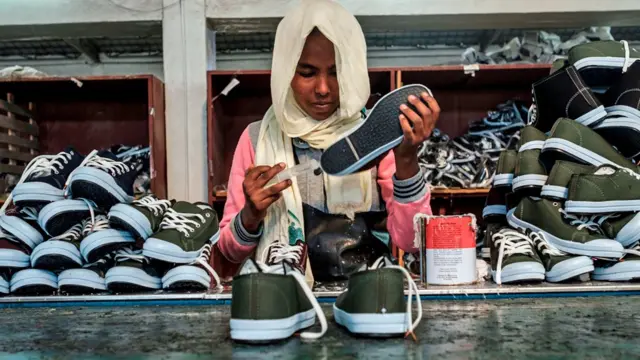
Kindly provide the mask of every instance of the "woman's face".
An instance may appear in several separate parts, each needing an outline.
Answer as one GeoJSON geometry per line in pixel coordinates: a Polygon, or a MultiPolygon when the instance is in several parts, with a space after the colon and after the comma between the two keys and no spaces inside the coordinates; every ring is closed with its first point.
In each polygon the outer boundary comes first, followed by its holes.
{"type": "Polygon", "coordinates": [[[314,30],[307,38],[293,78],[291,84],[295,100],[304,111],[315,120],[324,120],[334,113],[340,104],[339,91],[335,61],[334,45],[319,31],[314,30]]]}

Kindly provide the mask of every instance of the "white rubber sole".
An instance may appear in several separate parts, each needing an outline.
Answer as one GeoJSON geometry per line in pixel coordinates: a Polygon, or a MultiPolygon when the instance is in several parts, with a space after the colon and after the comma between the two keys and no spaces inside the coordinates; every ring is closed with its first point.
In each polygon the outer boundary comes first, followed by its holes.
{"type": "Polygon", "coordinates": [[[546,280],[549,282],[560,282],[594,271],[594,267],[592,259],[586,256],[578,256],[570,258],[555,265],[550,271],[546,272],[546,280]]]}
{"type": "Polygon", "coordinates": [[[626,261],[619,262],[612,266],[606,267],[596,268],[592,276],[592,280],[603,281],[627,281],[635,279],[640,279],[640,261],[636,260],[626,261]]]}
{"type": "Polygon", "coordinates": [[[0,249],[0,267],[5,268],[26,268],[30,266],[30,256],[25,253],[18,250],[12,249],[0,249]]]}
{"type": "Polygon", "coordinates": [[[133,285],[146,288],[152,290],[157,290],[162,288],[162,280],[158,277],[154,277],[148,274],[142,269],[126,266],[115,266],[107,271],[105,278],[105,282],[107,287],[114,283],[121,283],[133,285]]]}
{"type": "Polygon", "coordinates": [[[58,280],[59,287],[70,286],[83,287],[88,289],[104,291],[107,290],[105,279],[101,277],[96,273],[88,269],[70,269],[59,273],[58,280]]]}
{"type": "Polygon", "coordinates": [[[81,241],[80,246],[80,251],[85,261],[89,261],[89,254],[100,247],[121,243],[122,244],[135,243],[135,240],[130,233],[113,229],[107,229],[94,232],[90,234],[81,241]]]}
{"type": "Polygon", "coordinates": [[[541,150],[544,145],[545,140],[534,140],[526,143],[521,146],[518,150],[518,152],[523,152],[529,150],[541,150]]]}
{"type": "Polygon", "coordinates": [[[178,266],[168,271],[162,278],[162,286],[166,289],[179,284],[181,282],[197,283],[208,289],[210,286],[211,279],[208,273],[203,269],[199,267],[190,265],[185,265],[181,266],[178,266]]]}
{"type": "Polygon", "coordinates": [[[581,201],[567,200],[565,204],[565,209],[568,213],[591,214],[617,213],[622,212],[635,212],[640,211],[640,200],[622,200],[600,201],[581,201]]]}
{"type": "Polygon", "coordinates": [[[548,177],[547,175],[531,174],[521,175],[514,178],[512,186],[514,191],[521,188],[528,187],[542,187],[546,182],[548,177]]]}
{"type": "MultiPolygon", "coordinates": [[[[174,244],[164,240],[151,237],[144,242],[143,249],[143,255],[147,257],[171,263],[182,264],[189,264],[196,260],[200,256],[202,249],[195,251],[186,251],[174,244]]],[[[219,239],[220,231],[219,231],[208,240],[214,245],[219,239]]]]}
{"type": "Polygon", "coordinates": [[[58,240],[48,240],[37,246],[33,251],[31,255],[31,265],[33,268],[39,259],[44,256],[63,256],[72,260],[80,266],[83,264],[82,255],[76,246],[69,242],[58,240]]]}
{"type": "Polygon", "coordinates": [[[38,216],[38,223],[42,229],[47,230],[47,223],[54,217],[69,212],[86,212],[87,216],[91,215],[89,205],[85,202],[81,200],[68,199],[64,199],[47,205],[43,207],[38,216]]]}
{"type": "MultiPolygon", "coordinates": [[[[625,63],[625,57],[588,57],[578,60],[572,65],[578,70],[584,69],[592,67],[604,67],[616,69],[618,68],[622,69],[625,63]]],[[[639,59],[629,58],[629,64],[630,64],[639,59]]]]}
{"type": "Polygon", "coordinates": [[[75,181],[86,181],[97,185],[108,192],[122,203],[131,203],[134,199],[134,197],[127,194],[116,182],[110,175],[103,171],[93,168],[87,167],[83,167],[76,170],[69,181],[69,188],[71,188],[72,183],[75,181]]]}
{"type": "MultiPolygon", "coordinates": [[[[501,272],[501,283],[521,282],[526,281],[541,281],[545,279],[545,268],[541,263],[532,261],[514,263],[504,266],[501,272]]],[[[495,283],[498,283],[496,276],[497,272],[495,270],[491,270],[492,278],[495,283]]]]}
{"type": "Polygon", "coordinates": [[[35,229],[25,221],[18,217],[14,216],[0,215],[0,228],[8,232],[16,237],[32,249],[44,241],[42,234],[39,231],[35,229]]]}
{"type": "Polygon", "coordinates": [[[601,105],[596,108],[586,113],[575,119],[579,123],[589,127],[599,122],[604,119],[608,115],[603,105],[601,105]]]}
{"type": "Polygon", "coordinates": [[[2,277],[0,277],[0,294],[4,294],[5,295],[10,293],[10,283],[7,281],[2,277]]]}
{"type": "Polygon", "coordinates": [[[14,274],[11,279],[10,286],[12,293],[23,287],[32,286],[47,286],[52,288],[52,290],[58,289],[58,277],[53,272],[37,269],[24,269],[14,274]]]}
{"type": "Polygon", "coordinates": [[[634,216],[634,218],[630,221],[620,230],[616,236],[615,240],[621,243],[625,247],[629,246],[640,240],[640,212],[634,216]]]}
{"type": "Polygon", "coordinates": [[[511,186],[513,181],[514,175],[510,173],[506,174],[498,174],[494,176],[493,182],[493,186],[499,187],[502,186],[511,186]]]}
{"type": "Polygon", "coordinates": [[[556,138],[546,140],[542,152],[553,151],[560,151],[574,157],[577,162],[591,164],[589,165],[599,166],[604,164],[608,164],[619,168],[620,166],[592,151],[564,139],[556,138]]]}
{"type": "Polygon", "coordinates": [[[609,116],[620,116],[626,118],[631,121],[636,120],[635,124],[637,124],[640,119],[640,110],[630,106],[624,105],[614,105],[606,108],[606,110],[609,116]]]}
{"type": "Polygon", "coordinates": [[[614,240],[604,238],[591,241],[587,243],[579,243],[558,238],[554,235],[547,232],[529,223],[519,219],[515,215],[515,209],[508,211],[507,218],[509,225],[517,229],[524,230],[529,230],[543,233],[548,241],[560,250],[570,254],[581,255],[603,258],[613,258],[620,259],[624,254],[624,248],[620,243],[614,240]]]}
{"type": "Polygon", "coordinates": [[[485,206],[483,209],[483,214],[482,212],[483,218],[485,218],[491,216],[506,216],[507,212],[507,208],[506,205],[488,205],[490,206],[485,206]]]}
{"type": "Polygon", "coordinates": [[[314,325],[315,323],[315,310],[311,309],[286,318],[280,319],[264,320],[230,319],[231,338],[235,340],[246,341],[269,341],[285,339],[290,337],[296,332],[314,325]]]}
{"type": "Polygon", "coordinates": [[[553,185],[544,185],[541,192],[541,197],[554,199],[558,199],[565,200],[568,196],[569,189],[566,187],[559,186],[553,185]]]}
{"type": "Polygon", "coordinates": [[[387,335],[404,334],[407,330],[406,317],[406,313],[396,313],[380,314],[374,313],[356,314],[352,314],[340,309],[334,303],[333,307],[334,319],[340,325],[348,329],[351,333],[360,334],[383,335],[387,335]]]}
{"type": "Polygon", "coordinates": [[[52,202],[62,200],[64,199],[64,189],[59,189],[49,184],[41,182],[26,182],[16,185],[12,193],[12,198],[14,202],[30,201],[43,202],[52,202]]]}
{"type": "Polygon", "coordinates": [[[148,218],[143,214],[130,205],[121,203],[113,206],[110,210],[108,214],[109,219],[116,218],[127,224],[136,231],[138,236],[144,240],[145,240],[154,233],[148,218]]]}

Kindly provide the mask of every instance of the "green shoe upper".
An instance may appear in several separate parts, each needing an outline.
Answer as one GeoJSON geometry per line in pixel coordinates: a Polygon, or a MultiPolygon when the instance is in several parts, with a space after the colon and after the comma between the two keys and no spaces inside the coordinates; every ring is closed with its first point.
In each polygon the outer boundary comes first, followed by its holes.
{"type": "Polygon", "coordinates": [[[546,199],[542,199],[525,197],[516,208],[514,214],[518,219],[526,222],[560,239],[580,243],[586,243],[595,240],[600,240],[605,237],[597,233],[598,230],[596,225],[591,225],[582,220],[582,219],[564,212],[562,203],[546,199]]]}
{"type": "Polygon", "coordinates": [[[517,161],[517,152],[514,150],[503,150],[500,155],[497,166],[496,174],[512,174],[514,173],[517,161]]]}
{"type": "Polygon", "coordinates": [[[533,126],[530,125],[523,128],[520,133],[520,138],[517,145],[517,149],[521,152],[527,150],[537,149],[539,150],[543,148],[544,142],[547,138],[547,137],[544,133],[533,126]]]}
{"type": "Polygon", "coordinates": [[[567,59],[556,59],[552,64],[550,74],[552,74],[559,70],[560,70],[569,65],[569,63],[567,59]]]}
{"type": "Polygon", "coordinates": [[[168,200],[164,200],[158,199],[154,194],[150,194],[132,202],[129,206],[133,207],[136,210],[144,215],[150,222],[152,231],[154,232],[158,231],[165,212],[172,206],[172,202],[168,200]]]}
{"type": "MultiPolygon", "coordinates": [[[[569,50],[568,57],[569,62],[573,65],[579,60],[591,57],[625,57],[625,49],[623,44],[617,41],[606,40],[604,41],[597,41],[575,46],[569,50]]],[[[630,48],[629,58],[636,58],[640,57],[640,52],[636,49],[630,48]]]]}
{"type": "Polygon", "coordinates": [[[615,215],[611,216],[606,216],[605,214],[603,221],[601,221],[601,228],[605,234],[610,238],[615,239],[622,229],[639,214],[637,213],[630,213],[620,216],[615,215]]]}
{"type": "Polygon", "coordinates": [[[491,253],[491,266],[492,270],[497,271],[499,266],[502,269],[508,265],[523,262],[535,262],[542,263],[537,253],[534,249],[533,242],[529,236],[517,230],[507,227],[501,227],[491,234],[491,245],[490,249],[491,253]],[[502,259],[500,262],[500,248],[504,246],[502,259]]]}
{"type": "Polygon", "coordinates": [[[595,171],[596,167],[589,165],[581,164],[569,161],[561,160],[556,161],[553,167],[548,176],[546,185],[557,186],[561,187],[568,188],[571,178],[573,175],[589,173],[595,171]]]}
{"type": "Polygon", "coordinates": [[[179,201],[166,211],[163,219],[160,225],[160,231],[153,235],[152,238],[163,240],[174,244],[186,251],[194,251],[199,250],[212,241],[218,240],[215,238],[219,232],[219,227],[217,215],[210,205],[202,203],[193,204],[188,202],[179,201]]]}
{"type": "Polygon", "coordinates": [[[539,159],[540,155],[540,150],[526,150],[518,153],[518,160],[516,164],[515,171],[515,177],[526,175],[547,175],[545,168],[539,159]]]}
{"type": "Polygon", "coordinates": [[[569,188],[568,200],[577,201],[590,201],[595,202],[625,200],[636,200],[640,199],[640,175],[629,169],[623,168],[619,168],[609,165],[604,165],[597,168],[594,172],[587,174],[574,175],[571,180],[569,188]]]}
{"type": "Polygon", "coordinates": [[[542,262],[545,267],[546,271],[551,271],[553,267],[562,262],[570,259],[575,257],[571,255],[559,250],[549,243],[546,239],[542,233],[532,232],[530,236],[534,243],[538,254],[542,262]]]}
{"type": "Polygon", "coordinates": [[[613,148],[607,141],[594,131],[588,127],[581,124],[571,119],[561,118],[554,125],[550,133],[549,139],[562,139],[569,142],[589,150],[605,158],[613,163],[623,167],[627,167],[636,170],[636,166],[613,148]]]}

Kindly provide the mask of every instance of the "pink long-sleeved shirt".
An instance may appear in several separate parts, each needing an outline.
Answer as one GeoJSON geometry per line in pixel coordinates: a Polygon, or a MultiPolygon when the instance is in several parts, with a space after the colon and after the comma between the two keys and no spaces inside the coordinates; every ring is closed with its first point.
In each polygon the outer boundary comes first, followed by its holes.
{"type": "MultiPolygon", "coordinates": [[[[393,152],[389,152],[379,164],[377,182],[388,213],[387,228],[393,243],[401,249],[407,252],[415,252],[414,239],[413,218],[418,213],[431,214],[430,199],[430,193],[421,172],[412,178],[405,180],[397,180],[394,176],[396,168],[393,152]]],[[[246,171],[255,161],[255,151],[247,128],[240,137],[233,160],[228,184],[227,197],[223,217],[220,223],[221,233],[217,246],[226,259],[235,263],[239,263],[245,260],[255,248],[261,235],[248,233],[242,225],[239,214],[245,204],[245,199],[242,185],[246,171]]]]}

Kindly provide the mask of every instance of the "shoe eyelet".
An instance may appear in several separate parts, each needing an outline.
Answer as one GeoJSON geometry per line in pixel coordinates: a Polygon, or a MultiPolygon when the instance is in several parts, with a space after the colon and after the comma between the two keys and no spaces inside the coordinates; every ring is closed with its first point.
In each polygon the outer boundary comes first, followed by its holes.
{"type": "Polygon", "coordinates": [[[196,232],[195,231],[195,230],[191,228],[190,231],[192,233],[196,232]]]}
{"type": "Polygon", "coordinates": [[[185,233],[185,237],[188,238],[191,236],[187,233],[186,235],[185,233]]]}
{"type": "Polygon", "coordinates": [[[196,223],[196,228],[200,228],[201,227],[199,223],[196,223]]]}
{"type": "Polygon", "coordinates": [[[209,213],[205,213],[205,215],[207,218],[211,217],[211,214],[209,213]]]}
{"type": "Polygon", "coordinates": [[[559,205],[558,202],[553,202],[553,206],[558,206],[559,205]]]}

